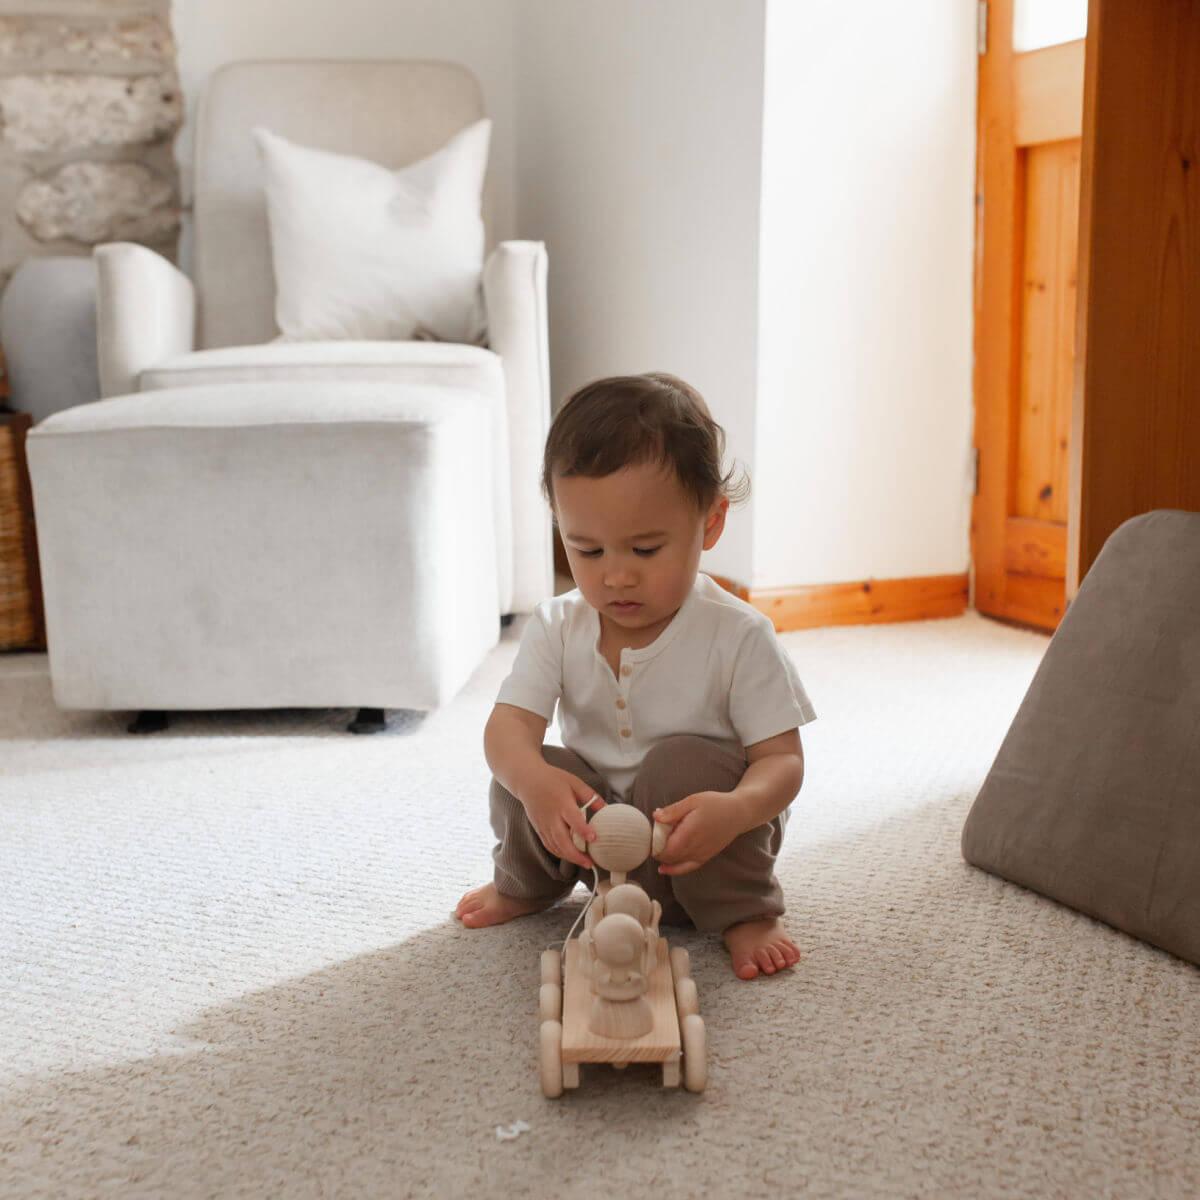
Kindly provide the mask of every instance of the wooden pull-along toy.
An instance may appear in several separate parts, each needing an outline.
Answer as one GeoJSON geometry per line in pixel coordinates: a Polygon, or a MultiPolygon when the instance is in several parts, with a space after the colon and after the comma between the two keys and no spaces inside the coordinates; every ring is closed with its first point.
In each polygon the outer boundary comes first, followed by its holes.
{"type": "Polygon", "coordinates": [[[581,1063],[609,1063],[621,1070],[631,1062],[661,1062],[663,1085],[701,1092],[706,1084],[706,1034],[686,948],[671,949],[659,933],[660,907],[640,886],[626,881],[626,874],[660,852],[671,829],[626,804],[612,804],[601,809],[590,822],[598,837],[589,844],[575,835],[576,845],[611,876],[599,883],[585,913],[585,928],[578,938],[568,936],[562,952],[550,948],[542,953],[539,1003],[541,1088],[547,1097],[558,1097],[565,1088],[578,1088],[581,1063]]]}

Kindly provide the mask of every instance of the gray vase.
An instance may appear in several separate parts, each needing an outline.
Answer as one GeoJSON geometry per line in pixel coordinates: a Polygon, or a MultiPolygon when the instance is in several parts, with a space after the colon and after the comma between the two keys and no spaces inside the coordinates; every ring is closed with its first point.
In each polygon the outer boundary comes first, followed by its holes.
{"type": "Polygon", "coordinates": [[[91,256],[56,256],[28,259],[15,271],[0,301],[0,344],[3,348],[10,380],[10,405],[17,410],[30,413],[36,423],[55,412],[100,398],[96,332],[96,270],[91,256]]]}

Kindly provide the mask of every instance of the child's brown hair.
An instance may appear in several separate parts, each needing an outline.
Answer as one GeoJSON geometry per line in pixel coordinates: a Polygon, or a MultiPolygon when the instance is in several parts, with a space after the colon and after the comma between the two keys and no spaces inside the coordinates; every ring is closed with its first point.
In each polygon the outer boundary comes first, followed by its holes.
{"type": "Polygon", "coordinates": [[[543,458],[542,489],[552,508],[554,504],[553,481],[555,476],[603,477],[632,465],[657,462],[671,470],[702,513],[721,495],[736,503],[746,499],[750,486],[743,473],[735,483],[735,470],[722,471],[725,446],[725,431],[712,417],[701,393],[683,380],[669,373],[657,372],[639,375],[605,377],[587,384],[571,395],[558,412],[548,434],[543,458]]]}

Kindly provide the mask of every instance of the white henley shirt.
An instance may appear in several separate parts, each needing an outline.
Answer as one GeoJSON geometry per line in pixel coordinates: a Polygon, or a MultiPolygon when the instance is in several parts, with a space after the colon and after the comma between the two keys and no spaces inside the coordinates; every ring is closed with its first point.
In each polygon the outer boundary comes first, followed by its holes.
{"type": "Polygon", "coordinates": [[[816,715],[790,656],[780,646],[770,619],[701,573],[668,627],[648,647],[621,650],[619,672],[615,674],[599,650],[600,616],[577,590],[540,602],[526,624],[512,671],[501,687],[496,701],[532,711],[551,723],[557,707],[562,743],[601,773],[624,800],[646,753],[664,738],[688,734],[708,738],[736,751],[814,720],[816,715]]]}

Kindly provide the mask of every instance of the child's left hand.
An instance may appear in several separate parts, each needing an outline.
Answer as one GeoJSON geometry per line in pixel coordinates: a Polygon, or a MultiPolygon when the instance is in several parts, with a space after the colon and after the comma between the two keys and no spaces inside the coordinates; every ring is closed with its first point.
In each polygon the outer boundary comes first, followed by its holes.
{"type": "Polygon", "coordinates": [[[675,803],[654,811],[654,820],[675,825],[659,857],[660,862],[659,873],[666,875],[682,875],[695,870],[719,853],[744,831],[741,808],[733,793],[705,791],[692,794],[675,803]]]}

